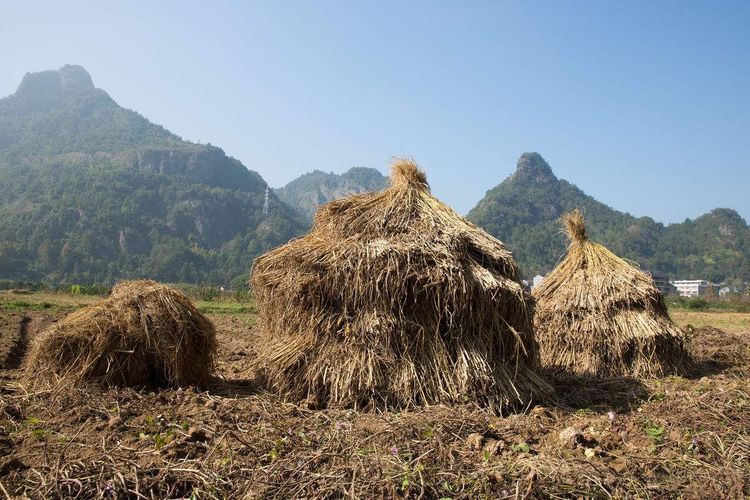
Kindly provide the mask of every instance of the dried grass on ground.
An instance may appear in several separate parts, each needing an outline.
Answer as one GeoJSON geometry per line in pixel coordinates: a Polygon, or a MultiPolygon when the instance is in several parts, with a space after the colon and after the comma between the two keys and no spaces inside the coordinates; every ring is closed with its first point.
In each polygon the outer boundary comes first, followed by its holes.
{"type": "Polygon", "coordinates": [[[684,347],[685,335],[670,319],[662,296],[649,275],[630,263],[618,257],[603,246],[588,239],[582,213],[577,210],[561,218],[571,244],[565,257],[533,292],[537,305],[534,321],[542,365],[577,374],[599,376],[659,377],[671,373],[685,373],[690,367],[690,359],[684,347]]]}
{"type": "Polygon", "coordinates": [[[537,374],[537,354],[532,329],[531,300],[520,284],[518,267],[502,243],[464,219],[431,195],[424,173],[411,161],[399,160],[393,166],[391,187],[380,192],[355,195],[320,206],[311,232],[258,258],[254,263],[251,284],[258,305],[263,338],[260,343],[259,362],[272,388],[289,400],[306,401],[314,407],[334,406],[396,408],[439,403],[472,403],[502,411],[510,407],[522,408],[548,388],[537,374]]]}
{"type": "MultiPolygon", "coordinates": [[[[504,418],[469,406],[437,406],[402,412],[365,413],[340,409],[313,411],[281,400],[259,389],[250,365],[257,339],[247,332],[247,315],[212,315],[219,332],[219,374],[226,381],[214,380],[206,391],[184,390],[142,391],[126,388],[76,390],[60,398],[46,391],[27,394],[16,382],[18,370],[0,371],[0,483],[11,498],[327,498],[603,498],[741,498],[750,496],[750,434],[750,332],[734,335],[712,329],[693,331],[696,360],[706,371],[694,378],[670,377],[640,381],[626,377],[583,381],[568,375],[553,379],[559,399],[504,418]]],[[[25,320],[30,337],[53,318],[32,311],[25,320]]]]}
{"type": "Polygon", "coordinates": [[[169,386],[206,385],[213,370],[216,345],[215,331],[211,322],[197,310],[187,297],[172,288],[150,281],[133,281],[117,284],[109,297],[75,312],[52,325],[33,342],[25,364],[25,380],[29,386],[65,383],[71,385],[93,382],[108,386],[115,385],[138,386],[169,386]]]}
{"type": "Polygon", "coordinates": [[[691,325],[698,327],[715,327],[728,332],[733,333],[750,332],[750,313],[743,313],[720,311],[692,311],[681,309],[671,309],[669,313],[671,318],[681,327],[691,325]]]}

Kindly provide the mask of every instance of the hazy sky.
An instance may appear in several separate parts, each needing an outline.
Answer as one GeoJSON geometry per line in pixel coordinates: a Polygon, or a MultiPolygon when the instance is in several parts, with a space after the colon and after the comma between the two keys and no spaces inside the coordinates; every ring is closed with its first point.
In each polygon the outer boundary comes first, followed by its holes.
{"type": "Polygon", "coordinates": [[[661,1],[492,2],[280,1],[262,2],[51,2],[5,1],[0,9],[0,96],[13,93],[25,72],[83,64],[98,85],[118,102],[187,139],[218,145],[277,187],[311,169],[341,172],[353,166],[373,166],[385,172],[393,155],[412,155],[426,170],[435,193],[462,213],[468,211],[489,189],[511,174],[522,151],[539,151],[557,174],[617,209],[669,223],[695,217],[715,207],[731,207],[750,218],[750,1],[661,1]]]}

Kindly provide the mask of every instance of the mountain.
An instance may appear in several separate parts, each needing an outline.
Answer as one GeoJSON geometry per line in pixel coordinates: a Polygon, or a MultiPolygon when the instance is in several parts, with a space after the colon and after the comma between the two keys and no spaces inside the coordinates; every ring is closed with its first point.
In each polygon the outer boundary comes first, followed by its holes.
{"type": "MultiPolygon", "coordinates": [[[[95,87],[90,75],[81,66],[65,66],[57,70],[26,74],[14,95],[0,99],[0,279],[46,280],[52,282],[109,282],[123,278],[150,277],[165,281],[204,281],[219,284],[243,282],[255,256],[300,234],[308,227],[316,206],[332,199],[354,193],[385,188],[388,180],[377,170],[357,167],[339,175],[317,171],[304,175],[280,189],[269,192],[267,214],[263,209],[268,186],[262,177],[216,147],[188,142],[135,112],[121,107],[104,91],[95,87]]],[[[486,195],[467,217],[507,243],[528,276],[549,271],[566,249],[556,221],[561,214],[580,206],[586,213],[590,235],[643,267],[668,273],[672,278],[701,278],[717,281],[750,281],[750,228],[733,209],[717,209],[694,220],[665,226],[647,217],[637,218],[610,208],[554,174],[547,162],[537,153],[526,153],[519,159],[516,171],[486,195]]]]}
{"type": "Polygon", "coordinates": [[[383,189],[389,185],[388,178],[375,169],[363,167],[355,167],[342,174],[327,173],[317,170],[305,174],[290,182],[285,186],[274,191],[280,199],[295,208],[311,222],[318,205],[345,196],[358,193],[383,189]]]}
{"type": "Polygon", "coordinates": [[[706,279],[714,281],[750,281],[750,229],[745,221],[732,209],[717,209],[696,219],[666,226],[648,217],[637,218],[627,213],[618,211],[598,201],[567,181],[557,178],[548,163],[537,153],[525,153],[518,160],[516,171],[499,185],[488,191],[483,199],[468,214],[469,219],[506,243],[512,250],[524,273],[529,276],[550,271],[565,252],[565,244],[557,220],[562,214],[577,207],[584,210],[590,237],[604,244],[617,254],[637,262],[643,268],[664,272],[674,279],[706,279]]]}
{"type": "Polygon", "coordinates": [[[146,276],[165,281],[206,281],[221,284],[244,279],[255,256],[303,232],[306,222],[290,207],[270,193],[268,214],[262,214],[267,185],[258,173],[250,170],[215,146],[189,143],[135,112],[121,107],[104,91],[95,87],[90,76],[81,66],[64,66],[58,70],[26,74],[14,95],[0,99],[0,279],[26,279],[59,282],[109,282],[121,278],[146,276]]]}

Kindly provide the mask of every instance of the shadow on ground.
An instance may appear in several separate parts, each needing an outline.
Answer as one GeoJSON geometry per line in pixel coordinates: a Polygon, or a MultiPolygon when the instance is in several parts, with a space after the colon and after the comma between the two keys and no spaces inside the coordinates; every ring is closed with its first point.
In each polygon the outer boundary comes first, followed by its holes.
{"type": "Polygon", "coordinates": [[[649,390],[643,382],[637,379],[628,377],[608,377],[604,378],[574,374],[558,370],[544,370],[544,375],[554,388],[552,399],[545,403],[564,409],[590,409],[596,411],[614,411],[618,413],[625,413],[630,411],[649,396],[649,390]]]}
{"type": "Polygon", "coordinates": [[[213,395],[230,398],[247,397],[257,394],[264,391],[264,382],[258,378],[224,379],[215,378],[208,386],[208,392],[213,395]]]}

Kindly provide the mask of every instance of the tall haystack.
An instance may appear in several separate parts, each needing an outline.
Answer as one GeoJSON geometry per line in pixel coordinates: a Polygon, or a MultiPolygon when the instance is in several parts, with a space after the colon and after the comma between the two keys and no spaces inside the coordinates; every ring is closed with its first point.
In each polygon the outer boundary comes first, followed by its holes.
{"type": "Polygon", "coordinates": [[[205,385],[213,370],[217,344],[213,323],[201,314],[184,294],[167,286],[145,280],[125,282],[116,285],[109,297],[95,304],[72,313],[40,334],[35,340],[26,361],[25,378],[30,383],[55,383],[63,381],[74,384],[92,382],[107,386],[114,385],[137,386],[174,386],[205,385]]]}
{"type": "Polygon", "coordinates": [[[319,406],[390,407],[467,402],[502,410],[507,407],[524,405],[548,387],[535,372],[537,357],[532,328],[532,305],[520,282],[518,267],[502,243],[467,221],[431,195],[425,175],[412,160],[398,160],[392,167],[391,186],[383,191],[350,196],[319,207],[311,232],[254,260],[251,285],[260,310],[261,337],[258,361],[272,388],[290,400],[308,400],[319,406]]]}
{"type": "Polygon", "coordinates": [[[687,369],[689,358],[684,347],[684,334],[670,319],[662,296],[649,275],[614,254],[603,246],[588,239],[582,213],[576,209],[561,219],[570,242],[567,255],[532,293],[537,302],[534,321],[542,365],[584,375],[654,377],[687,369]]]}

